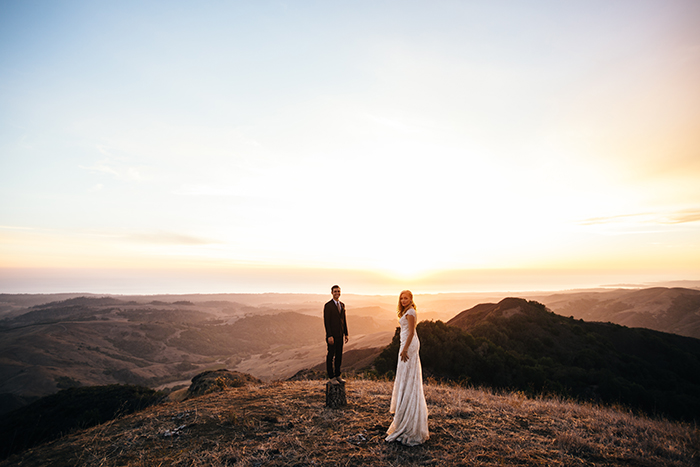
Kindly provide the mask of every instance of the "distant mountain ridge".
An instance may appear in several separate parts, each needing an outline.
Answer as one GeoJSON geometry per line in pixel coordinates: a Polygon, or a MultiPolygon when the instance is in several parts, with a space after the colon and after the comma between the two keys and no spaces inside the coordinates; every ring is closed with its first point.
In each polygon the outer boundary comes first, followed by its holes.
{"type": "Polygon", "coordinates": [[[544,303],[553,311],[558,314],[588,321],[596,321],[611,322],[630,327],[642,327],[691,337],[700,338],[700,290],[677,287],[671,288],[655,287],[638,290],[617,290],[601,292],[589,292],[558,294],[537,299],[544,303]]]}

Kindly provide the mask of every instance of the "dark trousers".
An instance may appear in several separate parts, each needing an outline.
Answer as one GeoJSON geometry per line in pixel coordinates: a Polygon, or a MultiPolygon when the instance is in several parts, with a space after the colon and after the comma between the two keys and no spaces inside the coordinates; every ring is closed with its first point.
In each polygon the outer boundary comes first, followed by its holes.
{"type": "Polygon", "coordinates": [[[338,337],[334,336],[334,344],[327,344],[328,349],[326,363],[329,378],[339,377],[341,373],[342,356],[344,339],[342,335],[338,337]]]}

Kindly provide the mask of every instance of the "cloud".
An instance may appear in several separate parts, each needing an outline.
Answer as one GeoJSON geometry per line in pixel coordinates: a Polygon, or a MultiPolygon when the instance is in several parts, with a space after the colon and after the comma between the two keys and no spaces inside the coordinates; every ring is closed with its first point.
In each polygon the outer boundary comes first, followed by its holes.
{"type": "Polygon", "coordinates": [[[113,156],[103,147],[98,145],[97,150],[105,157],[91,166],[79,165],[79,168],[90,171],[100,173],[111,175],[116,179],[124,181],[141,181],[147,179],[144,175],[145,166],[132,166],[118,162],[119,158],[113,156]]]}
{"type": "Polygon", "coordinates": [[[232,188],[228,187],[205,185],[186,185],[177,190],[175,190],[173,194],[195,196],[234,196],[237,194],[232,188]]]}
{"type": "Polygon", "coordinates": [[[91,166],[87,166],[79,165],[79,168],[90,171],[112,175],[115,179],[125,181],[142,181],[146,179],[143,172],[145,168],[141,167],[134,167],[128,166],[120,167],[109,161],[100,161],[91,166]]]}
{"type": "Polygon", "coordinates": [[[613,216],[599,217],[589,218],[580,221],[576,224],[585,226],[598,225],[621,224],[645,224],[668,225],[688,223],[700,221],[700,209],[685,209],[667,213],[652,212],[648,213],[624,214],[613,216]]]}
{"type": "Polygon", "coordinates": [[[18,226],[4,225],[0,225],[0,230],[24,230],[29,231],[36,230],[36,229],[32,227],[18,226]]]}
{"type": "Polygon", "coordinates": [[[205,238],[171,232],[150,232],[148,233],[132,233],[124,236],[124,238],[137,243],[155,244],[164,245],[185,245],[190,246],[215,244],[221,242],[205,238]]]}
{"type": "Polygon", "coordinates": [[[578,225],[582,225],[586,226],[593,225],[601,225],[621,222],[625,220],[634,219],[638,219],[643,216],[647,216],[649,214],[624,214],[626,215],[621,215],[601,217],[597,217],[585,219],[578,222],[578,225]]]}
{"type": "Polygon", "coordinates": [[[700,210],[697,209],[693,210],[684,210],[673,213],[666,218],[665,224],[675,224],[688,223],[693,222],[700,221],[700,210]]]}
{"type": "Polygon", "coordinates": [[[79,168],[86,170],[91,170],[89,171],[104,173],[112,175],[118,178],[120,175],[119,171],[108,165],[104,162],[99,162],[91,166],[87,166],[79,165],[79,168]]]}

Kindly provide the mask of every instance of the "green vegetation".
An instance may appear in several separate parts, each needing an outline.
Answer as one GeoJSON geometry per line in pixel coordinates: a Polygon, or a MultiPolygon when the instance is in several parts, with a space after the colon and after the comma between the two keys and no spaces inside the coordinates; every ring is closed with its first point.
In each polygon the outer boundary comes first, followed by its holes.
{"type": "Polygon", "coordinates": [[[65,389],[82,386],[82,384],[79,380],[66,376],[60,376],[55,378],[57,389],[65,389]]]}
{"type": "Polygon", "coordinates": [[[103,423],[116,417],[141,410],[162,400],[163,394],[146,387],[122,385],[69,388],[42,398],[26,406],[5,415],[0,423],[0,437],[3,441],[0,453],[0,459],[50,440],[66,435],[74,431],[103,423]]]}
{"type": "MultiPolygon", "coordinates": [[[[505,299],[497,305],[480,305],[457,316],[447,324],[440,321],[419,323],[416,329],[421,343],[421,359],[425,376],[494,388],[522,391],[528,394],[552,394],[610,404],[619,404],[649,414],[696,422],[700,420],[700,340],[638,328],[632,329],[609,323],[590,323],[549,313],[542,304],[518,299],[505,299]]],[[[375,368],[381,375],[395,371],[399,346],[398,330],[392,342],[375,361],[375,368]]]]}

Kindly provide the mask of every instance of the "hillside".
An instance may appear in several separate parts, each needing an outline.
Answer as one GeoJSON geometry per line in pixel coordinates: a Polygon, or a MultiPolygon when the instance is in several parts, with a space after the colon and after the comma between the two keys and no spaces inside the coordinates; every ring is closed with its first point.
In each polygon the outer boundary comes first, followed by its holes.
{"type": "Polygon", "coordinates": [[[299,346],[318,341],[318,334],[324,332],[319,318],[290,312],[278,315],[230,316],[226,320],[186,303],[168,303],[154,302],[146,305],[112,299],[89,299],[77,298],[33,308],[21,315],[0,322],[0,347],[3,357],[0,367],[0,392],[36,396],[49,394],[64,386],[74,385],[135,384],[151,387],[181,379],[187,380],[205,368],[218,365],[234,365],[246,356],[265,351],[272,346],[299,346]]]}
{"type": "MultiPolygon", "coordinates": [[[[228,368],[253,375],[264,380],[285,379],[304,369],[323,365],[325,354],[321,316],[322,305],[329,296],[320,294],[205,294],[135,296],[105,296],[70,294],[24,295],[0,294],[0,381],[0,414],[21,406],[39,397],[70,387],[117,384],[135,384],[168,391],[187,385],[192,376],[207,369],[228,368]]],[[[396,327],[395,296],[366,296],[343,294],[350,311],[348,316],[351,338],[345,353],[359,356],[352,366],[358,368],[389,343],[396,327]]],[[[589,291],[547,296],[542,300],[562,307],[578,303],[582,311],[593,296],[607,301],[624,297],[625,306],[635,303],[635,309],[662,316],[682,316],[688,324],[700,315],[693,308],[695,290],[654,288],[645,290],[589,291]]],[[[437,294],[418,296],[421,319],[450,319],[466,308],[490,298],[485,294],[437,294]]],[[[541,387],[552,368],[539,355],[533,354],[536,363],[528,362],[518,386],[529,390],[541,387]]],[[[591,370],[585,369],[575,388],[589,390],[596,385],[589,382],[591,370]]],[[[492,374],[508,376],[493,358],[486,363],[492,374]]],[[[458,377],[479,381],[479,372],[472,369],[458,377]]],[[[528,345],[546,344],[553,337],[537,336],[528,345]]],[[[620,387],[617,375],[605,378],[613,389],[620,387]]],[[[513,382],[484,379],[485,383],[503,387],[513,382]]],[[[589,357],[602,353],[603,348],[590,348],[589,357]]],[[[568,308],[558,312],[570,316],[576,311],[568,308]]],[[[492,344],[497,345],[499,339],[494,335],[492,344]]],[[[586,361],[584,352],[578,361],[586,361]]],[[[658,317],[656,324],[666,322],[658,317]]],[[[476,354],[486,362],[489,358],[476,354]]]]}
{"type": "Polygon", "coordinates": [[[153,406],[142,411],[68,436],[7,459],[0,466],[118,466],[135,465],[244,466],[341,465],[364,466],[447,465],[489,466],[506,465],[587,466],[683,466],[698,465],[698,431],[686,425],[636,417],[626,412],[552,399],[531,399],[517,393],[500,395],[481,390],[426,384],[425,389],[429,412],[430,439],[422,446],[410,448],[383,440],[391,419],[388,409],[392,382],[350,380],[347,385],[349,406],[339,410],[325,409],[324,404],[324,383],[316,381],[282,382],[249,385],[174,403],[153,406]]]}
{"type": "MultiPolygon", "coordinates": [[[[244,372],[265,378],[284,378],[320,362],[325,354],[323,322],[320,317],[265,305],[258,308],[239,302],[209,300],[197,302],[182,299],[166,302],[153,297],[129,299],[110,297],[73,297],[56,302],[35,304],[21,309],[21,303],[37,303],[41,298],[31,296],[15,298],[4,296],[5,303],[11,303],[12,309],[0,323],[0,414],[37,398],[70,387],[118,384],[133,384],[155,388],[187,384],[192,376],[206,369],[241,366],[244,372]]],[[[380,322],[370,317],[353,315],[348,318],[353,335],[350,348],[384,346],[390,339],[396,322],[380,322]]],[[[305,300],[300,297],[299,309],[306,309],[305,300]]]]}
{"type": "MultiPolygon", "coordinates": [[[[541,303],[516,298],[507,298],[496,304],[481,304],[456,316],[446,324],[441,322],[423,322],[418,324],[417,331],[421,341],[421,357],[424,373],[436,377],[468,382],[473,385],[524,391],[530,394],[548,393],[627,406],[651,414],[691,421],[700,421],[700,340],[646,329],[629,328],[609,323],[592,323],[563,317],[548,311],[541,303]]],[[[374,362],[379,373],[395,370],[399,339],[396,334],[391,346],[374,362]]]]}
{"type": "Polygon", "coordinates": [[[556,313],[588,321],[610,322],[630,327],[641,327],[700,339],[700,290],[676,287],[672,288],[655,287],[638,290],[616,290],[601,292],[586,292],[559,294],[536,298],[556,313]]]}

